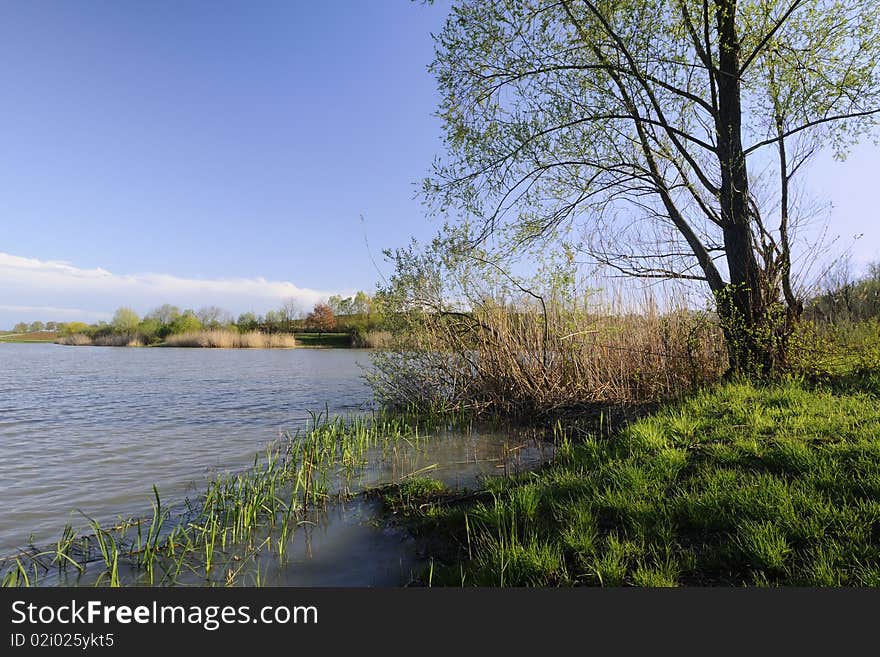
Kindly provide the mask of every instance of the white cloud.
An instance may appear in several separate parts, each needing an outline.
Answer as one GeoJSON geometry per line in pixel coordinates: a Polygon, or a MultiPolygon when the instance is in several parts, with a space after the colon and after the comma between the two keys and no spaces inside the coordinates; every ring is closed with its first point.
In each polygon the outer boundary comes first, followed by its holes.
{"type": "MultiPolygon", "coordinates": [[[[0,305],[0,316],[8,315],[12,317],[34,319],[42,319],[42,321],[78,321],[95,322],[101,320],[108,320],[112,317],[112,313],[87,310],[80,308],[75,308],[48,306],[8,305],[0,305]]],[[[6,324],[0,322],[0,327],[6,324]]],[[[20,321],[29,321],[22,318],[20,321]]]]}
{"type": "Polygon", "coordinates": [[[219,306],[235,314],[251,310],[260,313],[278,306],[287,299],[294,299],[305,311],[335,292],[301,288],[288,281],[271,281],[264,278],[240,279],[196,279],[156,273],[116,274],[101,268],[83,269],[66,262],[41,260],[17,256],[0,252],[0,328],[7,327],[19,321],[50,320],[65,321],[74,320],[93,321],[109,318],[117,306],[130,306],[142,314],[163,303],[195,308],[212,305],[219,306]]]}

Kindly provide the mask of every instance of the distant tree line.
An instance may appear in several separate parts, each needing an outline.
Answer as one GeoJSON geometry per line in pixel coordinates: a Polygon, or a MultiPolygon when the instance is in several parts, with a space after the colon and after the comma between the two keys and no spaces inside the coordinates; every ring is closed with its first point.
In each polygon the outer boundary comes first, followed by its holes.
{"type": "Polygon", "coordinates": [[[377,303],[368,293],[361,291],[351,297],[331,296],[327,303],[317,303],[310,312],[305,312],[295,300],[287,300],[277,309],[272,309],[263,314],[244,312],[236,318],[228,311],[216,306],[207,306],[196,310],[165,303],[142,316],[130,307],[121,307],[116,310],[111,321],[89,324],[82,322],[20,322],[12,329],[18,333],[45,331],[55,332],[62,336],[83,334],[93,338],[114,335],[137,335],[147,344],[159,343],[169,336],[204,330],[223,329],[241,332],[260,331],[265,333],[330,332],[344,332],[355,336],[383,328],[384,322],[377,303]]]}
{"type": "Polygon", "coordinates": [[[22,322],[17,323],[13,328],[13,331],[17,333],[36,332],[40,332],[44,331],[53,332],[57,332],[60,323],[52,321],[47,322],[35,321],[30,323],[22,322]]]}

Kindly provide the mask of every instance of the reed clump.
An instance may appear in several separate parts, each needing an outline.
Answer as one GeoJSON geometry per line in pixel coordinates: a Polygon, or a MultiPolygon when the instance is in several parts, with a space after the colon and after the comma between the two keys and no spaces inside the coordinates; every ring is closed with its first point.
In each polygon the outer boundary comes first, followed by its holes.
{"type": "Polygon", "coordinates": [[[355,331],[351,337],[351,346],[357,348],[369,348],[373,349],[384,348],[392,344],[393,337],[391,332],[382,330],[372,330],[368,331],[355,331]]]}
{"type": "Polygon", "coordinates": [[[141,335],[135,334],[113,334],[90,336],[83,334],[74,334],[67,336],[61,336],[55,341],[57,344],[77,346],[100,346],[123,347],[138,347],[145,346],[145,342],[141,335]]]}
{"type": "Polygon", "coordinates": [[[93,345],[92,338],[82,333],[77,333],[71,335],[61,336],[55,340],[56,344],[75,346],[89,346],[93,345]]]}
{"type": "Polygon", "coordinates": [[[111,334],[109,335],[97,336],[92,339],[92,344],[95,346],[132,347],[137,347],[145,345],[138,334],[111,334]]]}
{"type": "Polygon", "coordinates": [[[683,304],[662,310],[649,298],[637,312],[607,305],[598,307],[581,303],[547,303],[539,307],[482,301],[467,312],[424,312],[414,319],[392,347],[377,354],[369,379],[380,401],[388,408],[424,407],[443,410],[463,408],[476,413],[513,417],[551,416],[563,410],[610,404],[641,404],[667,399],[719,379],[728,365],[721,328],[711,313],[689,310],[683,304]]]}
{"type": "Polygon", "coordinates": [[[169,336],[165,342],[165,346],[176,347],[215,348],[291,348],[296,346],[296,339],[290,334],[269,334],[256,331],[241,333],[231,330],[217,329],[190,332],[169,336]]]}

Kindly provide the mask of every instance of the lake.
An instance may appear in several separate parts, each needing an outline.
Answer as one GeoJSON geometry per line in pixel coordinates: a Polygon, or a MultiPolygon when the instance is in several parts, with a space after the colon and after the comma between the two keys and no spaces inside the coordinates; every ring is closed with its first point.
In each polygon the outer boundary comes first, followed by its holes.
{"type": "Polygon", "coordinates": [[[68,347],[51,344],[0,344],[0,485],[4,502],[0,507],[0,554],[21,546],[33,532],[37,540],[54,539],[66,522],[80,523],[83,519],[75,509],[104,520],[148,508],[152,484],[157,484],[163,497],[176,498],[212,477],[218,469],[240,469],[252,463],[256,453],[283,431],[302,426],[310,411],[355,412],[369,407],[373,396],[361,377],[363,365],[369,365],[368,350],[293,349],[289,350],[134,349],[99,347],[68,347]]]}
{"type": "MultiPolygon", "coordinates": [[[[197,495],[218,472],[246,469],[271,441],[306,424],[312,411],[356,415],[372,408],[372,394],[362,376],[370,364],[369,351],[352,349],[235,350],[208,349],[69,347],[51,344],[0,344],[0,556],[12,555],[31,541],[38,546],[57,539],[66,522],[81,530],[88,526],[84,514],[104,523],[149,512],[154,483],[165,501],[178,502],[197,495]]],[[[278,573],[274,583],[320,585],[396,584],[406,577],[405,568],[413,568],[403,537],[374,523],[378,510],[357,500],[344,512],[332,510],[306,538],[295,570],[278,573]]],[[[366,483],[383,483],[430,465],[434,475],[454,485],[471,485],[477,477],[505,467],[509,436],[488,433],[446,434],[413,450],[405,450],[366,473],[366,483]]],[[[516,451],[517,464],[529,467],[546,458],[543,449],[532,444],[516,451]]]]}

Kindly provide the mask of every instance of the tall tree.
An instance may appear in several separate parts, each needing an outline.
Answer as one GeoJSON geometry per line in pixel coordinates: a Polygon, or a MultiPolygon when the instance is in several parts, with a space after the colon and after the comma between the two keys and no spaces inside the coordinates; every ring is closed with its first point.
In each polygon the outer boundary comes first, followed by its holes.
{"type": "Polygon", "coordinates": [[[126,307],[120,307],[115,311],[112,322],[112,327],[115,332],[122,334],[133,334],[137,332],[140,319],[138,315],[133,309],[126,307]]]}
{"type": "Polygon", "coordinates": [[[179,317],[181,315],[181,311],[179,307],[169,304],[163,304],[149,312],[145,317],[145,319],[155,319],[164,325],[169,324],[179,317]]]}
{"type": "Polygon", "coordinates": [[[337,322],[333,312],[329,305],[322,303],[317,303],[312,310],[306,317],[305,322],[306,326],[321,333],[334,330],[336,328],[337,322]]]}
{"type": "Polygon", "coordinates": [[[227,311],[216,306],[208,306],[200,308],[196,313],[196,316],[203,326],[207,328],[217,328],[225,324],[231,323],[232,319],[231,314],[227,311]]]}
{"type": "Polygon", "coordinates": [[[561,230],[580,225],[585,236],[580,244],[597,262],[631,276],[704,281],[714,295],[728,342],[731,369],[772,368],[783,353],[785,335],[803,308],[792,280],[791,255],[793,224],[798,222],[790,188],[812,154],[827,146],[843,157],[850,145],[873,130],[880,110],[880,3],[876,0],[664,0],[464,0],[455,5],[437,41],[433,70],[439,83],[447,153],[425,184],[425,192],[437,211],[457,210],[478,221],[477,242],[495,235],[506,248],[547,239],[561,230]]]}
{"type": "Polygon", "coordinates": [[[299,304],[294,298],[290,298],[285,300],[279,310],[284,322],[284,330],[288,332],[292,331],[292,321],[300,315],[302,311],[299,304]]]}

